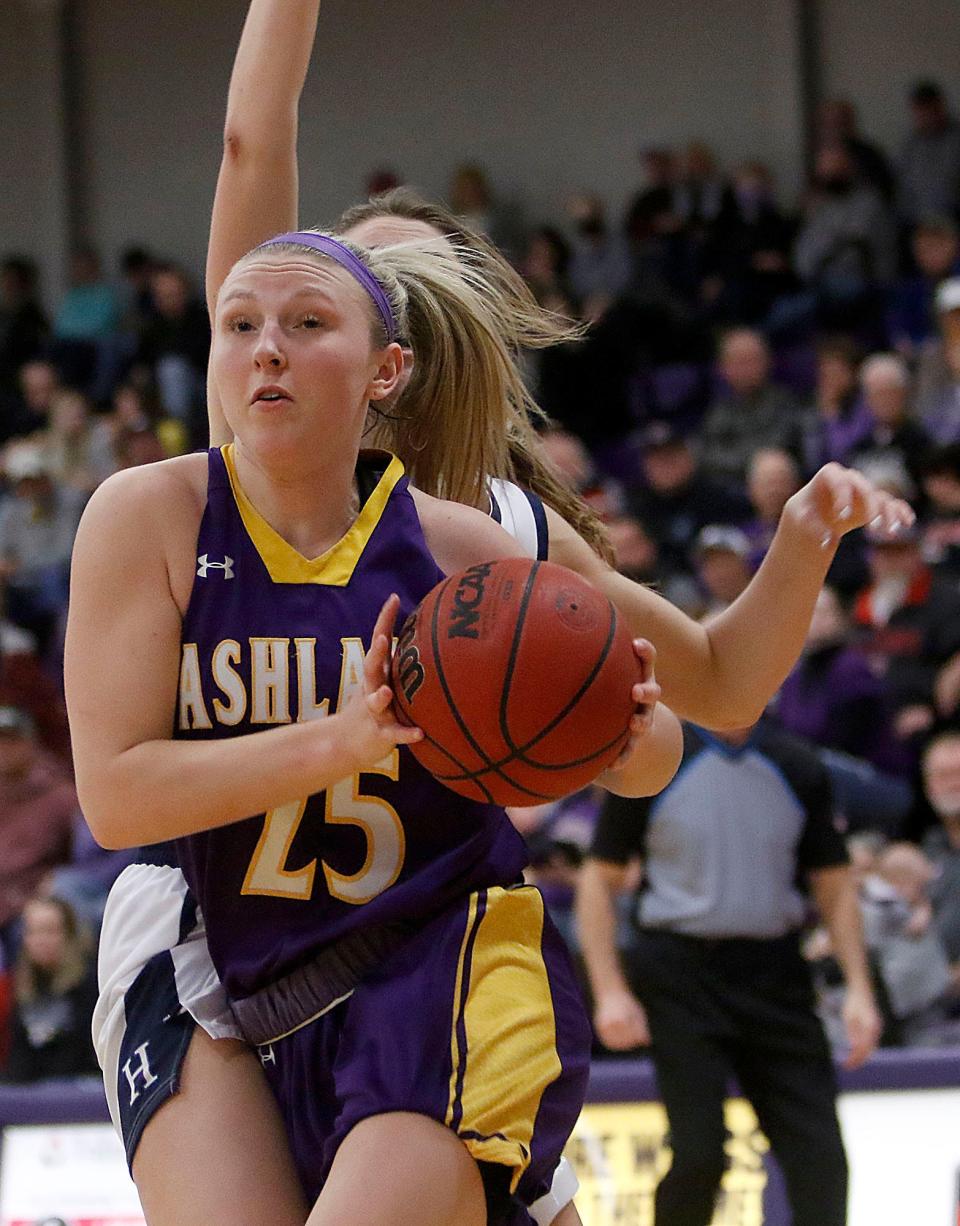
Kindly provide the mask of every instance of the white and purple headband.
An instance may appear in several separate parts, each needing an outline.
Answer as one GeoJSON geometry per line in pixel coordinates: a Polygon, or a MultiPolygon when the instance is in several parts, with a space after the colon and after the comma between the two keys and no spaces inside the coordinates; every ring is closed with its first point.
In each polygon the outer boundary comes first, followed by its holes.
{"type": "Polygon", "coordinates": [[[388,342],[396,341],[399,330],[387,296],[379,282],[367,266],[344,244],[329,236],[309,231],[299,231],[278,235],[259,245],[263,248],[284,244],[290,244],[307,247],[327,256],[349,272],[373,300],[384,326],[388,342]]]}

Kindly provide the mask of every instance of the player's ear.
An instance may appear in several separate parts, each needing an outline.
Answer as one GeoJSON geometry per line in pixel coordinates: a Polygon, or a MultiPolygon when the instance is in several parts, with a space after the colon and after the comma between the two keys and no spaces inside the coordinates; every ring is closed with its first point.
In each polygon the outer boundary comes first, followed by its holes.
{"type": "Polygon", "coordinates": [[[392,342],[378,353],[379,364],[368,390],[368,401],[382,401],[402,389],[406,384],[412,372],[412,354],[410,354],[411,363],[410,370],[406,372],[405,351],[398,343],[392,342]]]}

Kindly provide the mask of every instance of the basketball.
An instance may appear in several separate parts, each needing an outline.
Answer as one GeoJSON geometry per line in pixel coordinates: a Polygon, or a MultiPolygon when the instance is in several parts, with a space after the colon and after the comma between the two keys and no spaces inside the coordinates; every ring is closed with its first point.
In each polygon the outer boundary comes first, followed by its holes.
{"type": "Polygon", "coordinates": [[[513,558],[470,567],[438,584],[406,619],[392,662],[396,712],[401,721],[421,727],[425,739],[409,747],[417,758],[444,785],[474,800],[503,805],[533,805],[571,793],[586,785],[617,758],[627,742],[629,721],[636,708],[631,699],[631,684],[642,679],[630,634],[608,599],[582,578],[557,564],[513,558]]]}

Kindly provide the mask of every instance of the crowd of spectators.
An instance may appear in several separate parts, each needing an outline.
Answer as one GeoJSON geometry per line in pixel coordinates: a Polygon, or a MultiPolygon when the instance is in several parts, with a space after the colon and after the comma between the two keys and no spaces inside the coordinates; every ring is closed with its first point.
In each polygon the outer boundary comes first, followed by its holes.
{"type": "MultiPolygon", "coordinates": [[[[451,178],[450,203],[467,221],[490,234],[523,273],[540,303],[584,321],[584,341],[529,358],[530,381],[553,423],[543,440],[561,474],[604,516],[622,571],[657,588],[695,617],[709,617],[739,597],[768,549],[786,500],[825,461],[852,464],[917,508],[918,526],[891,541],[856,533],[838,552],[802,658],[769,712],[787,729],[815,745],[832,778],[839,820],[853,839],[871,955],[890,1010],[889,1042],[928,1042],[951,1032],[960,1001],[960,518],[960,127],[938,85],[922,81],[909,96],[909,133],[895,159],[862,134],[850,102],[831,100],[820,109],[810,181],[798,202],[783,201],[768,167],[751,158],[725,168],[703,143],[641,151],[643,181],[620,218],[589,193],[570,200],[563,223],[525,227],[522,211],[499,200],[481,166],[464,163],[451,178]]],[[[76,1016],[89,1006],[90,957],[107,890],[126,860],[93,845],[72,791],[61,669],[70,551],[84,501],[111,472],[206,445],[204,386],[210,331],[205,307],[186,269],[139,246],[125,250],[112,277],[91,248],[73,254],[68,288],[59,303],[44,302],[33,259],[13,253],[0,263],[0,952],[0,1058],[13,1041],[7,1076],[89,1072],[89,1053],[74,1035],[76,1016]]],[[[574,947],[572,901],[580,862],[590,845],[599,799],[591,792],[517,818],[531,842],[537,876],[574,947]]],[[[394,186],[397,172],[380,170],[373,187],[394,186]]]]}
{"type": "MultiPolygon", "coordinates": [[[[709,617],[736,600],[763,559],[787,499],[826,461],[847,463],[915,506],[918,526],[889,541],[866,531],[844,540],[817,607],[803,655],[767,715],[816,748],[830,775],[838,824],[848,836],[861,896],[864,930],[888,1044],[941,1044],[960,1040],[956,861],[960,804],[960,567],[960,128],[938,86],[924,81],[910,95],[910,129],[898,159],[861,136],[854,107],[840,99],[823,104],[809,185],[793,210],[782,205],[767,167],[748,160],[726,171],[702,144],[642,152],[645,181],[620,224],[606,216],[601,200],[583,197],[570,202],[568,230],[546,226],[531,236],[521,263],[540,301],[588,322],[587,340],[576,349],[545,355],[538,370],[540,401],[560,427],[545,439],[559,468],[605,517],[621,570],[656,587],[695,617],[709,617]]],[[[576,941],[573,907],[580,863],[591,854],[600,796],[583,795],[522,819],[535,853],[535,870],[565,931],[576,941]]],[[[830,1033],[841,1042],[830,943],[820,930],[810,940],[830,1033]]],[[[620,943],[635,940],[625,922],[620,943]]]]}

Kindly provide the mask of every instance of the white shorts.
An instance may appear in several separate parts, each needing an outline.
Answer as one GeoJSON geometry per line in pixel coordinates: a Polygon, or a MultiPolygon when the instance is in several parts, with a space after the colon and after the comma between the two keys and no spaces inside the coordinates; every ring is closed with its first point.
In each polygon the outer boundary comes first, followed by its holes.
{"type": "Polygon", "coordinates": [[[104,916],[98,956],[99,998],[93,1015],[92,1038],[103,1073],[109,1108],[130,1162],[148,1119],[178,1090],[183,1061],[196,1024],[214,1038],[240,1038],[227,998],[208,952],[203,920],[181,870],[166,865],[139,863],[126,867],[111,889],[104,916]]]}

